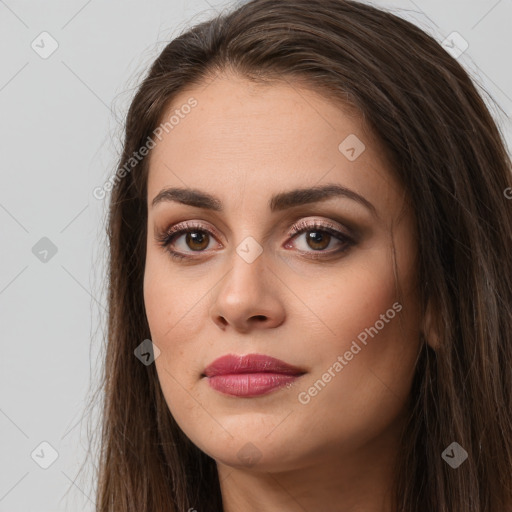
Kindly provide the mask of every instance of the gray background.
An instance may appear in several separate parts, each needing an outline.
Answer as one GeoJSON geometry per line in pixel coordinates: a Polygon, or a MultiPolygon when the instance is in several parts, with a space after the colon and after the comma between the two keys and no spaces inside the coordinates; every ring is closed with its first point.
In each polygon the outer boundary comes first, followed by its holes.
{"type": "MultiPolygon", "coordinates": [[[[139,78],[169,40],[186,27],[204,19],[230,3],[213,0],[135,0],[44,1],[0,0],[0,143],[1,165],[0,214],[1,236],[0,305],[2,340],[0,362],[0,511],[94,511],[94,491],[90,462],[78,473],[88,447],[87,424],[84,407],[99,370],[97,357],[104,337],[102,331],[105,303],[104,257],[106,249],[103,231],[107,199],[97,200],[91,192],[114,172],[121,144],[122,120],[139,78]],[[48,442],[59,455],[46,470],[39,466],[52,462],[52,450],[41,442],[48,442]],[[45,31],[59,44],[57,50],[47,58],[41,58],[54,44],[45,31]]],[[[512,72],[510,65],[512,0],[482,0],[374,1],[377,6],[400,9],[397,13],[422,27],[441,42],[455,30],[470,44],[459,59],[475,80],[491,94],[503,111],[487,101],[511,148],[512,72]]],[[[89,417],[93,428],[97,423],[97,410],[89,417]]]]}

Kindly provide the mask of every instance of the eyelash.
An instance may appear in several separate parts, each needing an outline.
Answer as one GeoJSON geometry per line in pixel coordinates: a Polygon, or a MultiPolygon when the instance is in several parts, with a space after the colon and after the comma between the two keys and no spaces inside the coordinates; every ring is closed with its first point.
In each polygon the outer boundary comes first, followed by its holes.
{"type": "MultiPolygon", "coordinates": [[[[331,225],[315,221],[311,223],[305,221],[301,221],[291,227],[289,235],[292,239],[297,238],[299,235],[309,231],[319,231],[323,233],[327,233],[333,236],[345,246],[341,249],[328,251],[318,251],[316,256],[309,255],[309,259],[318,259],[326,257],[325,255],[340,254],[344,253],[355,243],[353,239],[348,236],[331,225]]],[[[173,250],[169,246],[175,239],[184,234],[195,232],[207,233],[209,235],[215,235],[199,224],[195,223],[189,223],[187,224],[179,224],[157,235],[156,239],[159,245],[167,250],[172,258],[179,261],[187,259],[192,260],[196,258],[193,256],[189,256],[173,250]],[[179,226],[185,226],[182,230],[179,226]]],[[[310,254],[309,251],[298,251],[302,254],[310,254]]],[[[205,251],[195,251],[200,253],[205,251]]]]}

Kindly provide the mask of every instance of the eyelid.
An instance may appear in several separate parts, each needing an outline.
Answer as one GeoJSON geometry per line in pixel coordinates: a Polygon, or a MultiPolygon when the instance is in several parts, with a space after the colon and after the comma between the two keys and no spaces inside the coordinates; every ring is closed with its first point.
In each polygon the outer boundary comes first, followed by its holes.
{"type": "MultiPolygon", "coordinates": [[[[335,221],[320,218],[317,216],[312,216],[307,218],[301,218],[300,220],[292,222],[292,227],[286,230],[286,235],[292,237],[302,230],[309,228],[330,228],[348,238],[356,238],[356,234],[350,226],[345,226],[335,221]]],[[[156,230],[156,236],[159,240],[163,237],[169,237],[176,233],[189,229],[196,229],[202,231],[210,232],[218,239],[223,238],[219,231],[210,224],[206,227],[203,220],[185,220],[172,225],[171,227],[160,230],[156,230]]]]}
{"type": "Polygon", "coordinates": [[[214,234],[218,238],[222,238],[218,231],[213,227],[211,225],[208,227],[201,223],[205,221],[190,220],[192,221],[183,221],[173,225],[169,228],[161,230],[157,230],[155,237],[159,240],[163,238],[169,238],[173,235],[182,231],[195,229],[195,230],[208,232],[214,234]]]}
{"type": "Polygon", "coordinates": [[[355,236],[350,229],[346,228],[340,224],[339,224],[327,219],[320,219],[316,217],[308,219],[302,219],[294,223],[289,233],[290,236],[296,235],[296,234],[308,229],[323,229],[329,231],[329,229],[333,231],[337,234],[345,236],[347,238],[354,238],[355,236]]]}

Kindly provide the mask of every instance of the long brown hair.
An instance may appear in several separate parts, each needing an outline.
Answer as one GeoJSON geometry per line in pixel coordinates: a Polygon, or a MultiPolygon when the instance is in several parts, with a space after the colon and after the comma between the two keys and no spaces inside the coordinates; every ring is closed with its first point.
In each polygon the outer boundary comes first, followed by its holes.
{"type": "Polygon", "coordinates": [[[512,502],[512,200],[512,166],[501,132],[466,71],[436,40],[408,21],[382,9],[350,0],[252,0],[185,31],[163,49],[139,87],[127,114],[124,147],[112,188],[108,220],[109,259],[107,347],[101,386],[104,396],[96,499],[98,512],[221,511],[222,501],[215,461],[195,447],[175,422],[166,405],[153,364],[145,367],[134,355],[135,348],[150,335],[142,294],[146,244],[148,158],[132,159],[153,135],[173,97],[187,88],[205,83],[227,69],[256,82],[287,81],[291,86],[299,81],[356,111],[383,147],[416,212],[424,318],[430,315],[416,369],[394,490],[396,512],[504,512],[512,502]],[[441,453],[454,441],[468,453],[468,459],[455,469],[444,461],[441,453]],[[435,350],[426,342],[430,335],[440,342],[435,350]]]}

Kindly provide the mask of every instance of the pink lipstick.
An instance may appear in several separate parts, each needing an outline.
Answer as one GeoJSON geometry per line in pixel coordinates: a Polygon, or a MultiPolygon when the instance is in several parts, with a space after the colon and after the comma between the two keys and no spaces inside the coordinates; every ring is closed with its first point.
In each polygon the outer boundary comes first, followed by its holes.
{"type": "Polygon", "coordinates": [[[257,354],[239,355],[228,354],[217,359],[204,370],[203,376],[207,378],[209,385],[214,389],[225,394],[241,397],[253,397],[263,395],[287,385],[297,379],[306,372],[300,368],[288,364],[283,361],[269,356],[257,354]]]}

